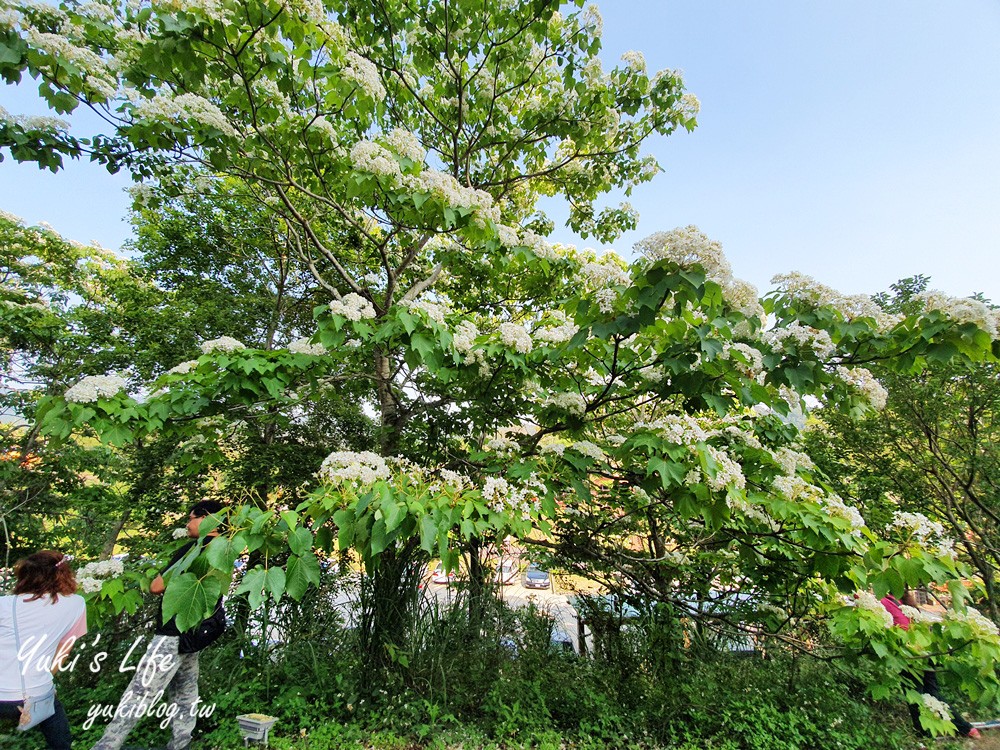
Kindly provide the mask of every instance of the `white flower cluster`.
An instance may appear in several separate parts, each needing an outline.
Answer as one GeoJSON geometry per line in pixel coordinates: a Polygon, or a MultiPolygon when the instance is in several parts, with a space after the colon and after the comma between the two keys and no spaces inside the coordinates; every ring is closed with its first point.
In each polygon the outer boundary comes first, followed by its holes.
{"type": "MultiPolygon", "coordinates": [[[[75,45],[65,34],[42,33],[31,27],[27,33],[28,40],[35,48],[54,58],[56,64],[51,67],[61,67],[69,63],[84,74],[84,85],[90,93],[96,94],[104,99],[110,99],[115,95],[117,88],[114,76],[103,59],[87,47],[75,45]]],[[[43,5],[39,3],[35,7],[43,5]]]]}
{"type": "Polygon", "coordinates": [[[590,2],[585,8],[582,17],[582,26],[591,28],[595,38],[601,38],[603,31],[603,19],[596,5],[590,2]]]}
{"type": "Polygon", "coordinates": [[[641,367],[638,371],[638,375],[644,380],[650,383],[657,384],[662,383],[669,380],[669,371],[665,365],[648,364],[641,367]]]}
{"type": "Polygon", "coordinates": [[[932,624],[940,621],[940,616],[935,614],[930,613],[924,610],[906,605],[900,605],[900,609],[905,616],[914,623],[932,624]]]}
{"type": "Polygon", "coordinates": [[[599,461],[604,459],[605,455],[603,450],[591,441],[582,440],[572,443],[569,447],[576,452],[599,461]]]}
{"type": "Polygon", "coordinates": [[[533,343],[530,335],[524,326],[515,323],[507,322],[501,324],[499,332],[501,340],[504,345],[518,353],[523,354],[529,353],[533,347],[533,343]]]}
{"type": "Polygon", "coordinates": [[[512,453],[519,450],[519,444],[512,439],[504,436],[498,436],[488,441],[485,445],[486,450],[499,453],[512,453]]]}
{"type": "MultiPolygon", "coordinates": [[[[24,219],[16,215],[0,209],[0,219],[7,221],[19,226],[24,226],[24,219]]],[[[4,123],[4,116],[8,113],[0,106],[0,123],[4,123]]]]}
{"type": "MultiPolygon", "coordinates": [[[[66,132],[69,128],[69,123],[58,118],[47,116],[37,116],[13,115],[0,106],[0,124],[15,126],[25,130],[52,130],[66,132]]],[[[13,217],[19,225],[24,222],[18,218],[4,212],[9,217],[13,217]]]]}
{"type": "Polygon", "coordinates": [[[309,337],[303,337],[295,340],[289,343],[288,348],[289,352],[299,354],[304,354],[318,356],[326,354],[328,349],[321,343],[312,344],[309,337]]]}
{"type": "Polygon", "coordinates": [[[634,425],[636,430],[646,430],[657,433],[663,438],[677,445],[687,445],[705,441],[708,435],[698,420],[686,414],[672,414],[651,422],[638,422],[634,425]]]}
{"type": "Polygon", "coordinates": [[[314,23],[321,24],[325,24],[327,15],[323,3],[319,0],[288,0],[287,6],[290,10],[302,13],[306,18],[314,23]]]}
{"type": "Polygon", "coordinates": [[[777,347],[782,346],[786,340],[790,339],[800,346],[809,347],[821,360],[829,357],[835,352],[836,348],[828,332],[796,323],[792,323],[780,328],[775,328],[765,332],[762,338],[765,343],[777,347]]]}
{"type": "Polygon", "coordinates": [[[183,362],[168,370],[164,373],[168,375],[175,374],[186,374],[198,366],[198,360],[189,360],[183,362]]]}
{"type": "Polygon", "coordinates": [[[452,311],[450,305],[444,302],[433,302],[429,300],[415,300],[417,301],[401,302],[400,306],[412,313],[425,315],[426,317],[440,325],[445,325],[445,316],[452,311]]]}
{"type": "Polygon", "coordinates": [[[731,268],[719,242],[711,240],[693,224],[683,228],[677,228],[667,232],[658,232],[636,243],[634,248],[651,261],[669,260],[684,269],[690,269],[697,266],[704,270],[708,278],[723,286],[727,285],[732,277],[731,268]]]}
{"type": "Polygon", "coordinates": [[[560,456],[564,455],[567,445],[551,435],[544,436],[539,444],[539,453],[543,455],[550,454],[560,456]]]}
{"type": "Polygon", "coordinates": [[[773,458],[781,467],[785,475],[790,476],[795,476],[800,468],[807,471],[816,468],[811,458],[806,454],[788,447],[781,447],[772,453],[773,458]]]}
{"type": "Polygon", "coordinates": [[[347,51],[347,64],[344,69],[344,77],[355,83],[374,101],[381,101],[385,99],[386,91],[379,75],[377,67],[371,61],[352,51],[347,51]]]}
{"type": "Polygon", "coordinates": [[[380,176],[389,177],[397,179],[401,176],[400,166],[391,152],[379,144],[366,140],[361,140],[354,144],[350,152],[350,158],[352,163],[357,170],[380,176]]]}
{"type": "Polygon", "coordinates": [[[560,255],[555,246],[550,243],[543,237],[530,230],[526,230],[522,235],[521,242],[530,249],[539,258],[552,261],[560,259],[560,255]]]}
{"type": "Polygon", "coordinates": [[[707,445],[705,449],[707,454],[716,462],[716,473],[714,477],[708,477],[708,484],[711,489],[719,491],[732,487],[739,489],[744,489],[746,484],[745,477],[740,464],[731,458],[728,454],[712,445],[707,445]]]}
{"type": "Polygon", "coordinates": [[[520,487],[513,485],[502,477],[487,477],[481,490],[483,498],[489,505],[490,509],[499,514],[504,514],[512,511],[519,514],[522,520],[528,520],[533,514],[537,514],[540,509],[540,502],[537,495],[545,493],[545,486],[533,475],[528,485],[520,487]]]}
{"type": "Polygon", "coordinates": [[[441,468],[438,473],[445,485],[457,491],[461,491],[472,486],[471,480],[466,476],[454,471],[441,468]]]}
{"type": "Polygon", "coordinates": [[[227,353],[242,350],[246,348],[243,343],[231,337],[225,336],[203,342],[200,347],[203,353],[208,354],[215,352],[225,352],[227,353]]]}
{"type": "Polygon", "coordinates": [[[924,707],[937,718],[943,721],[952,721],[950,708],[946,703],[930,694],[921,694],[921,701],[924,707]]]}
{"type": "Polygon", "coordinates": [[[886,390],[866,368],[850,368],[838,366],[836,371],[838,376],[848,385],[862,393],[868,400],[872,407],[881,411],[887,403],[888,394],[886,390]]]}
{"type": "Polygon", "coordinates": [[[945,615],[945,620],[966,624],[977,638],[996,638],[1000,633],[996,624],[977,610],[968,606],[965,612],[959,612],[956,610],[948,610],[945,615]]]}
{"type": "Polygon", "coordinates": [[[816,504],[831,517],[839,518],[848,522],[852,536],[860,538],[866,523],[859,511],[853,506],[847,505],[838,495],[831,493],[827,494],[821,489],[797,476],[779,476],[774,479],[772,485],[775,490],[789,500],[800,502],[810,502],[816,504]]]}
{"type": "Polygon", "coordinates": [[[379,480],[388,479],[391,474],[384,458],[370,451],[357,452],[349,451],[335,451],[326,457],[322,463],[318,473],[320,478],[333,483],[341,481],[355,482],[361,484],[370,484],[379,480]]]}
{"type": "Polygon", "coordinates": [[[314,129],[320,133],[333,143],[338,144],[340,139],[340,135],[333,123],[323,116],[316,116],[310,122],[308,128],[314,129]]]}
{"type": "Polygon", "coordinates": [[[187,12],[198,12],[213,20],[225,20],[222,14],[222,9],[219,0],[159,0],[156,5],[158,10],[162,11],[187,12]]]}
{"type": "Polygon", "coordinates": [[[520,233],[518,229],[504,224],[497,224],[497,230],[498,238],[501,244],[506,247],[514,247],[520,245],[520,233]]]}
{"type": "Polygon", "coordinates": [[[151,99],[140,102],[133,111],[134,116],[147,119],[165,121],[181,121],[192,120],[206,126],[214,128],[229,136],[236,136],[236,131],[219,108],[207,99],[192,93],[187,93],[176,96],[158,95],[151,99]]]}
{"type": "Polygon", "coordinates": [[[427,192],[446,206],[473,209],[475,223],[484,228],[489,220],[495,224],[500,222],[500,212],[494,204],[493,196],[482,190],[465,186],[450,174],[426,168],[416,179],[407,178],[404,182],[407,187],[416,191],[427,192]]]}
{"type": "Polygon", "coordinates": [[[422,164],[426,156],[426,151],[416,136],[410,131],[400,128],[394,128],[384,139],[385,145],[389,147],[393,152],[414,162],[422,164]]]}
{"type": "Polygon", "coordinates": [[[101,590],[105,580],[121,576],[124,571],[123,561],[113,558],[107,560],[88,563],[80,568],[76,574],[77,583],[85,593],[93,593],[101,590]]]}
{"type": "Polygon", "coordinates": [[[894,624],[892,616],[871,591],[858,591],[855,596],[855,606],[861,609],[869,611],[877,615],[887,629],[892,628],[894,624]]]}
{"type": "Polygon", "coordinates": [[[748,282],[737,278],[732,278],[724,289],[724,297],[734,309],[742,313],[748,317],[762,319],[764,315],[764,310],[760,302],[757,288],[748,282]]]}
{"type": "Polygon", "coordinates": [[[171,535],[173,539],[177,540],[189,537],[188,529],[185,527],[180,527],[174,529],[171,535]]]}
{"type": "Polygon", "coordinates": [[[707,278],[722,287],[724,298],[733,308],[749,317],[762,318],[763,312],[755,287],[747,282],[733,277],[731,267],[723,252],[721,244],[710,239],[694,225],[665,232],[658,232],[636,243],[634,247],[652,263],[666,259],[685,269],[700,267],[705,273],[707,278]]]}
{"type": "Polygon", "coordinates": [[[620,257],[615,252],[610,250],[598,257],[592,249],[586,248],[581,254],[581,266],[577,275],[580,284],[584,289],[591,291],[600,311],[607,314],[613,311],[614,305],[618,298],[618,288],[629,284],[631,280],[629,273],[620,257]]]}
{"type": "Polygon", "coordinates": [[[847,521],[851,528],[851,535],[856,538],[860,538],[866,525],[866,523],[863,517],[856,507],[848,505],[837,495],[831,493],[821,498],[820,504],[823,508],[831,517],[840,518],[847,521]]]}
{"type": "Polygon", "coordinates": [[[586,401],[581,394],[573,392],[562,392],[549,395],[542,404],[543,408],[548,407],[552,407],[566,412],[573,415],[582,416],[586,413],[587,405],[586,401]]]}
{"type": "Polygon", "coordinates": [[[773,529],[777,528],[776,522],[763,508],[754,504],[747,499],[736,494],[732,493],[727,495],[726,502],[728,508],[734,512],[758,521],[773,529]]]}
{"type": "Polygon", "coordinates": [[[91,403],[96,401],[100,398],[109,398],[113,397],[126,388],[127,382],[125,378],[112,375],[102,375],[98,376],[89,376],[85,377],[65,391],[64,397],[67,401],[79,403],[91,403]]]}
{"type": "Polygon", "coordinates": [[[872,318],[880,330],[889,330],[901,320],[903,316],[886,313],[868,295],[844,295],[804,274],[796,273],[774,275],[772,282],[780,292],[795,300],[804,302],[814,307],[825,306],[830,307],[837,311],[844,320],[851,321],[861,318],[872,318]]]}
{"type": "Polygon", "coordinates": [[[453,333],[453,346],[456,351],[461,354],[467,354],[471,352],[475,344],[475,339],[479,334],[477,326],[469,320],[462,320],[453,333]]]}
{"type": "Polygon", "coordinates": [[[478,328],[470,321],[463,319],[453,333],[453,347],[458,354],[465,355],[463,361],[465,365],[478,364],[481,377],[488,377],[491,369],[486,361],[484,352],[480,349],[474,349],[475,339],[479,334],[478,328]]]}
{"type": "Polygon", "coordinates": [[[746,376],[755,380],[764,373],[763,356],[759,350],[745,343],[724,344],[723,350],[719,357],[720,359],[733,361],[746,376]],[[735,360],[732,356],[734,352],[740,356],[735,360]]]}
{"type": "Polygon", "coordinates": [[[376,317],[376,313],[373,306],[367,299],[355,293],[350,293],[345,295],[339,300],[335,300],[329,304],[329,309],[332,314],[339,315],[344,317],[351,321],[359,321],[363,319],[372,319],[376,317]]]}
{"type": "Polygon", "coordinates": [[[560,311],[552,311],[543,322],[543,327],[538,328],[533,335],[536,340],[556,345],[570,341],[579,330],[573,321],[560,311]]]}
{"type": "Polygon", "coordinates": [[[896,511],[889,526],[890,529],[898,529],[909,536],[910,540],[934,554],[946,557],[954,556],[954,542],[946,535],[944,526],[940,522],[932,521],[920,513],[896,511]]]}
{"type": "Polygon", "coordinates": [[[971,323],[987,333],[994,339],[1000,337],[1000,311],[992,308],[978,300],[967,298],[954,298],[937,291],[923,293],[919,298],[924,302],[926,312],[938,311],[943,313],[953,320],[961,324],[971,323]]]}
{"type": "Polygon", "coordinates": [[[644,56],[642,52],[629,50],[621,56],[622,61],[626,63],[629,68],[637,73],[644,75],[647,73],[647,64],[644,56]]]}

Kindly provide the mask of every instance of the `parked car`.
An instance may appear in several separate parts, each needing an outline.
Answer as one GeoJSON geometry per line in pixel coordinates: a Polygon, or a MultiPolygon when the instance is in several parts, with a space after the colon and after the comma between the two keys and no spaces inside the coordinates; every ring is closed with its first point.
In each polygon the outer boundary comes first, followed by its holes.
{"type": "Polygon", "coordinates": [[[551,580],[548,571],[543,570],[532,564],[528,569],[523,580],[524,588],[545,589],[552,589],[551,580]]]}
{"type": "Polygon", "coordinates": [[[505,585],[511,585],[516,581],[518,573],[518,567],[516,562],[512,560],[504,560],[497,569],[495,578],[496,582],[505,585]]]}
{"type": "Polygon", "coordinates": [[[444,567],[443,563],[439,563],[433,571],[431,575],[431,581],[436,584],[440,584],[449,585],[456,580],[456,571],[447,572],[444,567]]]}

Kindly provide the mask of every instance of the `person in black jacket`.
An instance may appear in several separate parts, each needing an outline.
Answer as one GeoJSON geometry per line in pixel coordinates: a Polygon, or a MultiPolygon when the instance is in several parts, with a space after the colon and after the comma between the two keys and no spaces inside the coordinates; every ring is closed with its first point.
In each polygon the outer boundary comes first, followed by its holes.
{"type": "MultiPolygon", "coordinates": [[[[164,623],[161,600],[160,614],[154,635],[128,687],[123,695],[113,718],[93,750],[119,750],[127,736],[141,717],[151,714],[169,719],[172,736],[166,750],[188,750],[195,726],[198,700],[199,652],[185,653],[180,652],[181,635],[174,617],[164,623]],[[169,705],[157,711],[157,704],[164,694],[169,694],[169,705]]],[[[186,529],[191,540],[177,551],[160,574],[152,581],[150,589],[153,594],[162,595],[166,588],[163,575],[187,555],[195,545],[218,535],[219,526],[203,537],[200,533],[200,526],[209,519],[218,519],[225,511],[225,506],[215,501],[201,501],[191,508],[186,529]]]]}

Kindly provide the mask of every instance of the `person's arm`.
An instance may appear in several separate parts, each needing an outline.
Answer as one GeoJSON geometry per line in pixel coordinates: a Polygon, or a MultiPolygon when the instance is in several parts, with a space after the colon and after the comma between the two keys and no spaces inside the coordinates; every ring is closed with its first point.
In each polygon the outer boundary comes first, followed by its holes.
{"type": "Polygon", "coordinates": [[[61,640],[56,650],[52,663],[51,671],[54,675],[60,670],[65,660],[68,656],[77,640],[87,633],[87,629],[86,612],[84,611],[80,616],[76,622],[61,640]]]}
{"type": "MultiPolygon", "coordinates": [[[[164,572],[168,571],[171,567],[183,558],[195,543],[193,540],[178,550],[167,564],[163,571],[164,572]]],[[[165,583],[161,572],[150,584],[150,593],[157,595],[162,595],[165,590],[165,583]]]]}

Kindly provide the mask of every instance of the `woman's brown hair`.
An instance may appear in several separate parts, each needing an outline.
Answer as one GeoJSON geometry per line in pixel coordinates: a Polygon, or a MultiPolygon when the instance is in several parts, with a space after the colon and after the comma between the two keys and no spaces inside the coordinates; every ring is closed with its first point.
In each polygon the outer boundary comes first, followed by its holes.
{"type": "Polygon", "coordinates": [[[57,601],[60,594],[66,596],[76,593],[77,585],[74,573],[66,556],[57,551],[45,550],[33,554],[17,562],[14,569],[16,580],[13,594],[34,594],[30,602],[47,594],[52,596],[53,601],[57,601]]]}

